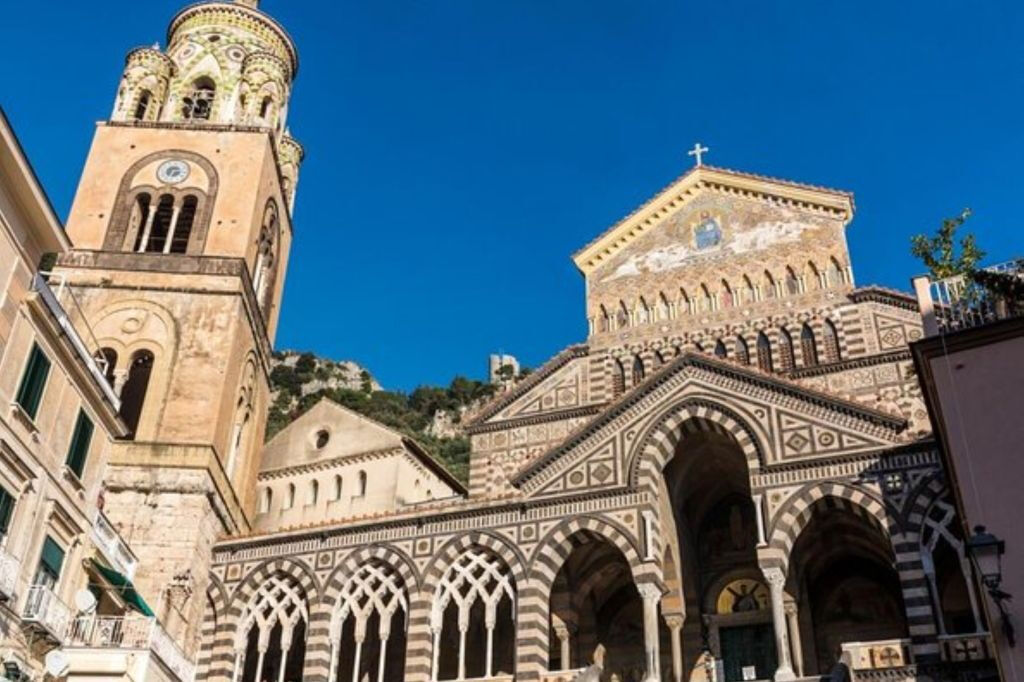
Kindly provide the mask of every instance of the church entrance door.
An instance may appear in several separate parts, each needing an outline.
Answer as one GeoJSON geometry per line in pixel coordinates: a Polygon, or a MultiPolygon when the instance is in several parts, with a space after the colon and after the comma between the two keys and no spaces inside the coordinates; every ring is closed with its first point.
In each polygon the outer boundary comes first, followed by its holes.
{"type": "Polygon", "coordinates": [[[725,682],[741,682],[752,679],[763,680],[772,679],[777,666],[774,636],[772,625],[768,623],[721,628],[719,632],[721,652],[723,662],[725,682]]]}

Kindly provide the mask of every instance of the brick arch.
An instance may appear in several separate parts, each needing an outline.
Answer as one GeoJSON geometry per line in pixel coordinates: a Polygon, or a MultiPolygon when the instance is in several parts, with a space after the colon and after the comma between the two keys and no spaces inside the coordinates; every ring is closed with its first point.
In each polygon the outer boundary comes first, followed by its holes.
{"type": "Polygon", "coordinates": [[[283,575],[295,579],[304,591],[305,597],[310,608],[319,602],[322,591],[320,583],[311,567],[300,561],[288,558],[269,559],[251,571],[240,585],[236,587],[231,597],[228,615],[235,624],[248,603],[258,586],[275,575],[283,575]]]}
{"type": "Polygon", "coordinates": [[[533,553],[529,569],[530,577],[536,588],[549,592],[559,571],[575,547],[574,538],[580,535],[590,535],[606,541],[622,553],[634,574],[635,580],[645,573],[639,569],[644,563],[637,548],[637,541],[628,530],[613,521],[592,516],[576,516],[552,528],[539,542],[533,553]]]}
{"type": "Polygon", "coordinates": [[[216,676],[218,672],[225,674],[229,671],[216,670],[218,662],[230,659],[231,641],[228,631],[226,613],[229,597],[223,584],[216,575],[211,574],[206,593],[207,606],[204,610],[203,620],[200,629],[200,646],[196,663],[196,680],[206,680],[216,676]]]}
{"type": "Polygon", "coordinates": [[[321,603],[328,608],[333,607],[341,590],[351,575],[365,563],[375,560],[386,564],[396,571],[402,579],[407,591],[411,593],[416,592],[420,586],[419,576],[411,559],[403,552],[391,546],[377,544],[360,548],[352,551],[345,558],[330,574],[324,582],[324,588],[321,603]]]}
{"type": "Polygon", "coordinates": [[[464,552],[473,547],[479,547],[491,551],[505,562],[517,584],[522,584],[526,579],[525,567],[527,563],[520,549],[516,547],[508,540],[493,533],[482,531],[473,531],[462,534],[450,539],[438,550],[422,573],[423,579],[422,584],[426,589],[437,583],[451,564],[464,552]]]}
{"type": "Polygon", "coordinates": [[[919,540],[925,515],[932,504],[946,495],[949,491],[941,471],[936,471],[920,480],[907,497],[907,501],[904,511],[908,539],[919,540]]]}
{"type": "Polygon", "coordinates": [[[898,551],[896,544],[903,541],[902,528],[897,517],[884,502],[866,491],[839,483],[829,482],[810,484],[791,497],[774,517],[768,535],[769,549],[777,551],[778,560],[784,568],[788,567],[791,552],[800,534],[811,521],[814,511],[822,505],[831,502],[839,508],[849,511],[865,520],[890,540],[895,555],[898,551]]]}
{"type": "Polygon", "coordinates": [[[728,407],[707,399],[691,398],[678,403],[664,412],[638,441],[638,445],[631,457],[629,467],[629,481],[631,486],[639,486],[643,483],[648,483],[661,472],[674,455],[677,445],[689,435],[701,432],[714,432],[730,437],[742,451],[750,469],[760,468],[764,461],[764,450],[748,424],[740,415],[728,407]]]}

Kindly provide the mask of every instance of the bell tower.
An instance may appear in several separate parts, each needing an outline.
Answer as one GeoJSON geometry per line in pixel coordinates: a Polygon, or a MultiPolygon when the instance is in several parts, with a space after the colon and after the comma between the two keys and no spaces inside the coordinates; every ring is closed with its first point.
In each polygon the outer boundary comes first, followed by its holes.
{"type": "Polygon", "coordinates": [[[61,258],[58,269],[75,292],[121,402],[130,437],[116,445],[105,480],[104,510],[141,559],[135,583],[172,635],[189,653],[194,652],[205,605],[212,544],[219,538],[248,531],[269,397],[269,359],[276,328],[292,233],[292,210],[303,150],[286,129],[289,99],[299,63],[295,46],[285,30],[252,0],[195,4],[180,11],[169,24],[166,46],[141,47],[128,52],[110,120],[99,122],[66,227],[76,249],[61,258]]]}

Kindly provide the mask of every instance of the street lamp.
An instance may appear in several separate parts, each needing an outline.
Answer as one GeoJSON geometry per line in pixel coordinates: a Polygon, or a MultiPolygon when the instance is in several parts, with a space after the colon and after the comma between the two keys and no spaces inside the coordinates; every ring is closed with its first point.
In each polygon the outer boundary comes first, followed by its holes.
{"type": "Polygon", "coordinates": [[[999,588],[1002,580],[1001,558],[1005,551],[1005,541],[986,531],[985,526],[979,525],[974,527],[974,534],[966,542],[966,551],[972,562],[977,574],[999,611],[1001,619],[1002,628],[1008,644],[1011,648],[1015,646],[1015,633],[1009,614],[1006,609],[1006,604],[1012,596],[999,588]]]}

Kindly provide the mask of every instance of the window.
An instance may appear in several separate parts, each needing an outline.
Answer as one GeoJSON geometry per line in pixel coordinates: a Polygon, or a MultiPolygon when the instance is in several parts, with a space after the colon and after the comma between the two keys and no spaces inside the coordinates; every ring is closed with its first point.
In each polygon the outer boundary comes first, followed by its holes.
{"type": "Polygon", "coordinates": [[[294,484],[289,483],[287,489],[287,493],[285,503],[283,507],[285,509],[291,509],[295,503],[296,489],[294,484]]]}
{"type": "Polygon", "coordinates": [[[273,494],[271,489],[268,487],[263,489],[263,492],[261,498],[261,502],[260,513],[269,513],[272,504],[273,494]]]}
{"type": "Polygon", "coordinates": [[[309,491],[309,504],[313,505],[317,504],[319,495],[319,485],[318,481],[314,480],[310,482],[309,491]]]}
{"type": "Polygon", "coordinates": [[[801,329],[801,350],[803,365],[807,367],[819,365],[814,332],[806,322],[801,329]]]}
{"type": "Polygon", "coordinates": [[[151,99],[151,93],[147,90],[143,90],[139,96],[134,115],[134,119],[141,121],[146,120],[147,115],[151,99]]]}
{"type": "Polygon", "coordinates": [[[777,286],[774,279],[769,271],[764,271],[764,298],[775,298],[777,291],[777,286]]]}
{"type": "Polygon", "coordinates": [[[93,423],[84,410],[80,409],[78,415],[66,459],[66,465],[77,477],[81,478],[83,473],[86,460],[91,442],[94,429],[93,423]]]}
{"type": "Polygon", "coordinates": [[[760,370],[767,372],[773,372],[772,353],[770,341],[764,332],[759,332],[757,340],[757,363],[760,370]]]}
{"type": "Polygon", "coordinates": [[[335,475],[334,479],[333,488],[333,500],[337,501],[341,499],[342,494],[343,490],[343,479],[341,475],[335,475]]]}
{"type": "Polygon", "coordinates": [[[365,496],[367,491],[367,475],[365,471],[359,471],[359,485],[358,496],[365,496]]]}
{"type": "Polygon", "coordinates": [[[273,297],[276,244],[276,238],[278,230],[278,216],[276,203],[271,198],[266,205],[257,245],[257,255],[252,274],[253,288],[262,311],[266,318],[269,314],[270,304],[273,297]]]}
{"type": "Polygon", "coordinates": [[[134,439],[139,423],[154,362],[154,355],[146,349],[135,353],[132,358],[127,379],[121,392],[121,401],[120,416],[128,428],[127,439],[134,439]]]}
{"type": "Polygon", "coordinates": [[[265,122],[269,122],[269,119],[273,111],[273,99],[267,95],[262,101],[259,115],[265,122]]]}
{"type": "Polygon", "coordinates": [[[831,320],[825,319],[823,326],[823,349],[826,362],[838,362],[841,358],[840,349],[836,327],[831,320]]]}
{"type": "Polygon", "coordinates": [[[792,295],[798,294],[800,290],[799,281],[794,272],[791,268],[787,267],[786,269],[785,286],[785,290],[787,294],[792,295]]]}
{"type": "Polygon", "coordinates": [[[716,343],[714,349],[714,353],[716,357],[723,358],[727,358],[727,350],[725,344],[720,338],[716,343]]]}
{"type": "Polygon", "coordinates": [[[644,364],[640,356],[638,354],[634,360],[632,368],[632,385],[636,385],[642,382],[645,376],[645,371],[644,364]]]}
{"type": "Polygon", "coordinates": [[[315,447],[318,449],[322,449],[326,446],[330,439],[330,435],[328,431],[324,429],[322,429],[317,432],[315,439],[315,447]]]}
{"type": "Polygon", "coordinates": [[[732,290],[728,283],[723,279],[721,283],[720,294],[721,308],[731,307],[735,305],[734,295],[732,290]]]}
{"type": "Polygon", "coordinates": [[[830,258],[826,270],[826,277],[828,285],[832,287],[840,285],[844,282],[843,272],[835,258],[830,258]]]}
{"type": "Polygon", "coordinates": [[[736,358],[740,363],[745,365],[749,364],[750,360],[748,345],[742,336],[737,336],[735,343],[735,350],[736,358]]]}
{"type": "Polygon", "coordinates": [[[47,536],[44,542],[38,567],[32,585],[40,585],[52,589],[59,579],[65,554],[64,550],[51,538],[47,536]]]}
{"type": "Polygon", "coordinates": [[[205,77],[196,80],[190,93],[183,99],[182,118],[186,120],[208,120],[211,114],[215,97],[215,85],[211,79],[205,77]]]}
{"type": "Polygon", "coordinates": [[[795,366],[794,354],[792,337],[785,328],[780,328],[779,333],[779,344],[780,342],[779,355],[780,363],[782,371],[787,372],[792,371],[795,366]]]}
{"type": "Polygon", "coordinates": [[[618,359],[612,359],[612,375],[611,379],[612,397],[614,398],[623,394],[625,389],[625,370],[622,362],[618,359]]]}
{"type": "Polygon", "coordinates": [[[808,262],[807,269],[807,279],[809,283],[806,289],[817,289],[821,287],[821,277],[819,271],[813,262],[808,262]]]}
{"type": "Polygon", "coordinates": [[[177,218],[170,227],[170,239],[165,244],[164,252],[185,254],[187,250],[198,205],[197,196],[187,195],[181,203],[177,214],[177,218]]]}
{"type": "Polygon", "coordinates": [[[4,544],[7,537],[16,499],[5,489],[0,486],[0,547],[4,544]]]}
{"type": "Polygon", "coordinates": [[[165,194],[160,197],[153,216],[147,216],[147,223],[139,235],[136,250],[140,252],[163,252],[175,213],[174,206],[174,198],[169,194],[165,194]]]}
{"type": "Polygon", "coordinates": [[[112,387],[114,386],[114,374],[117,363],[118,355],[114,349],[107,347],[100,349],[96,355],[96,359],[100,366],[106,380],[108,384],[112,387]]]}
{"type": "Polygon", "coordinates": [[[49,360],[37,344],[33,344],[23,376],[16,395],[16,402],[30,418],[35,419],[48,376],[51,364],[49,360]]]}

